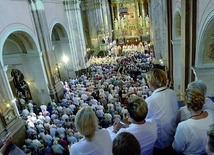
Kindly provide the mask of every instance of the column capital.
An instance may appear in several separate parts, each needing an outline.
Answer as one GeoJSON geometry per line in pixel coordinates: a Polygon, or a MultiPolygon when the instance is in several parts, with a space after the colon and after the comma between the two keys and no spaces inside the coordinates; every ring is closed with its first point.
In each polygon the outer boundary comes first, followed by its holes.
{"type": "Polygon", "coordinates": [[[42,10],[44,10],[44,1],[42,0],[30,0],[30,5],[31,3],[32,9],[33,11],[42,10]]]}

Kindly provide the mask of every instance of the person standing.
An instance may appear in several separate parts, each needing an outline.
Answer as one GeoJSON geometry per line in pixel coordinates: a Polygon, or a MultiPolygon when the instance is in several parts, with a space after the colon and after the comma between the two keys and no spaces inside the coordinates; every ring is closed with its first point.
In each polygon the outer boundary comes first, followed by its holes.
{"type": "Polygon", "coordinates": [[[173,141],[174,133],[175,135],[176,124],[176,120],[178,108],[177,97],[175,91],[167,87],[167,78],[166,73],[162,70],[155,68],[146,73],[146,77],[147,81],[149,87],[152,92],[151,96],[145,99],[146,102],[148,106],[148,113],[146,119],[150,119],[154,120],[157,124],[158,130],[158,136],[156,142],[155,141],[154,155],[166,154],[172,154],[173,150],[171,146],[173,141]]]}
{"type": "Polygon", "coordinates": [[[157,138],[157,126],[155,122],[147,121],[145,119],[148,111],[147,104],[142,97],[137,96],[133,96],[128,98],[128,103],[127,107],[128,111],[129,122],[131,122],[131,124],[127,126],[121,125],[123,124],[119,121],[120,122],[115,122],[113,126],[113,131],[111,126],[108,129],[110,133],[111,137],[112,140],[121,133],[124,132],[128,132],[134,135],[137,139],[140,145],[141,153],[141,155],[153,155],[153,150],[155,142],[157,138]]]}
{"type": "Polygon", "coordinates": [[[181,153],[187,155],[201,155],[206,154],[205,144],[206,138],[206,133],[209,126],[210,125],[214,123],[214,116],[212,111],[208,109],[206,110],[202,110],[203,106],[205,102],[205,97],[204,95],[199,89],[195,88],[189,88],[186,90],[185,97],[185,101],[188,109],[191,115],[189,119],[185,121],[183,121],[178,124],[174,138],[173,144],[172,145],[176,152],[181,153]]]}
{"type": "Polygon", "coordinates": [[[91,107],[87,106],[85,106],[78,111],[75,118],[75,125],[77,130],[83,137],[80,141],[72,145],[71,146],[69,150],[70,154],[71,155],[80,155],[84,154],[91,155],[112,155],[112,142],[109,134],[107,130],[106,129],[98,130],[98,120],[94,112],[91,107]]]}

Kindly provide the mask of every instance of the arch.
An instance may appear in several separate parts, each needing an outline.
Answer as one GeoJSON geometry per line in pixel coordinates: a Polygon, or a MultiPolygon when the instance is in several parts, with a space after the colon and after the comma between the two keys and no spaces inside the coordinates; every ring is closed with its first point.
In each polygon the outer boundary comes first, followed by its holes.
{"type": "Polygon", "coordinates": [[[31,51],[35,51],[36,49],[35,43],[34,42],[30,36],[26,33],[22,31],[18,31],[11,33],[5,41],[4,46],[4,47],[8,47],[11,49],[3,49],[3,52],[7,52],[2,54],[4,55],[5,54],[13,54],[17,53],[17,47],[19,50],[19,52],[24,53],[30,52],[31,51]],[[7,45],[9,46],[6,46],[7,45]]]}
{"type": "MultiPolygon", "coordinates": [[[[49,98],[46,97],[49,95],[48,83],[42,57],[42,54],[37,36],[30,29],[24,25],[16,25],[19,27],[14,27],[15,23],[12,27],[11,25],[7,27],[6,27],[1,35],[0,40],[0,52],[1,62],[2,66],[8,66],[8,69],[11,70],[16,69],[20,71],[25,77],[26,84],[27,83],[29,83],[29,91],[34,101],[38,103],[42,103],[40,101],[49,102],[49,98]],[[43,91],[38,91],[38,90],[42,90],[43,91]]],[[[8,86],[10,86],[11,90],[11,94],[13,93],[15,97],[15,93],[16,88],[13,81],[9,80],[8,86]]],[[[7,74],[7,79],[11,78],[12,77],[7,74]]]]}
{"type": "Polygon", "coordinates": [[[51,26],[51,37],[53,52],[50,56],[53,61],[51,63],[52,72],[54,76],[55,81],[57,84],[58,79],[67,79],[69,76],[69,71],[70,67],[67,63],[66,65],[62,60],[63,55],[64,55],[68,56],[69,60],[72,60],[71,57],[70,49],[69,44],[69,39],[64,25],[63,22],[62,22],[58,20],[53,20],[51,26]],[[68,67],[69,66],[69,69],[68,67]]]}
{"type": "Polygon", "coordinates": [[[214,66],[214,62],[213,64],[214,58],[214,21],[214,8],[207,16],[203,25],[202,26],[200,33],[199,31],[198,39],[196,45],[196,50],[195,67],[200,68],[211,68],[209,67],[213,68],[214,66]]]}
{"type": "Polygon", "coordinates": [[[55,39],[55,40],[59,39],[59,40],[64,38],[68,38],[68,34],[66,28],[64,27],[66,27],[64,23],[60,20],[55,19],[51,22],[50,27],[50,36],[51,40],[55,39]],[[52,38],[53,37],[55,38],[52,38]]]}
{"type": "MultiPolygon", "coordinates": [[[[20,50],[24,53],[27,51],[37,51],[37,52],[41,51],[40,48],[39,43],[36,36],[32,30],[28,27],[24,25],[20,24],[11,24],[4,29],[0,35],[0,60],[2,64],[2,66],[4,66],[3,61],[3,48],[5,43],[8,38],[11,43],[16,43],[16,47],[18,45],[19,45],[21,49],[20,50]],[[27,44],[30,43],[29,45],[27,44]]],[[[14,45],[15,47],[15,44],[13,44],[14,45]]]]}

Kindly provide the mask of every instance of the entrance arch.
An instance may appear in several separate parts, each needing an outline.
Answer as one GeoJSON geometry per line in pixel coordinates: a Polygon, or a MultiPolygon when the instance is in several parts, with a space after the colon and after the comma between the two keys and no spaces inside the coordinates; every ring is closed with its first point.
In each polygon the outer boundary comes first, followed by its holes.
{"type": "Polygon", "coordinates": [[[74,61],[75,61],[74,55],[71,54],[71,50],[70,49],[68,36],[66,31],[64,27],[61,23],[55,23],[53,26],[51,35],[52,45],[53,50],[51,66],[53,75],[56,77],[57,77],[63,81],[63,80],[67,80],[70,77],[75,77],[75,71],[74,67],[75,65],[74,61]],[[69,60],[67,62],[63,61],[63,57],[65,57],[69,60]]]}
{"type": "MultiPolygon", "coordinates": [[[[5,40],[3,44],[2,55],[2,65],[4,66],[8,66],[7,75],[8,81],[10,84],[11,89],[15,89],[13,88],[15,87],[11,85],[12,82],[10,78],[10,81],[8,75],[10,76],[11,75],[11,71],[18,71],[23,74],[25,83],[26,83],[30,92],[30,94],[32,98],[35,103],[39,104],[42,102],[48,103],[50,100],[48,85],[48,82],[45,71],[42,58],[42,54],[39,49],[39,47],[35,40],[31,37],[31,35],[24,31],[18,30],[10,33],[5,40]]],[[[13,95],[14,96],[16,96],[15,91],[16,93],[16,90],[12,90],[13,95]]],[[[20,99],[19,96],[18,99],[20,99]]]]}
{"type": "Polygon", "coordinates": [[[203,19],[205,20],[202,23],[200,30],[198,34],[196,46],[196,50],[195,67],[195,73],[197,78],[203,80],[205,83],[207,87],[207,96],[214,96],[213,89],[212,89],[214,86],[213,80],[214,76],[214,9],[211,9],[213,10],[204,15],[203,19]]]}

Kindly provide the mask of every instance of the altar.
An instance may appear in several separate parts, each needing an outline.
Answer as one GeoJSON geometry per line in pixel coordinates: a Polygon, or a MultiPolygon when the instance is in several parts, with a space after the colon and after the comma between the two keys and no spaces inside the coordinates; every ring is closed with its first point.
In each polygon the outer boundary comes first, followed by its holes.
{"type": "Polygon", "coordinates": [[[132,0],[127,1],[123,2],[125,1],[112,0],[111,8],[112,12],[112,19],[114,19],[113,24],[113,39],[118,41],[116,42],[121,45],[126,44],[137,44],[145,40],[142,38],[147,38],[146,42],[147,41],[150,41],[150,30],[150,21],[148,7],[148,2],[143,0],[137,2],[132,0]]]}

